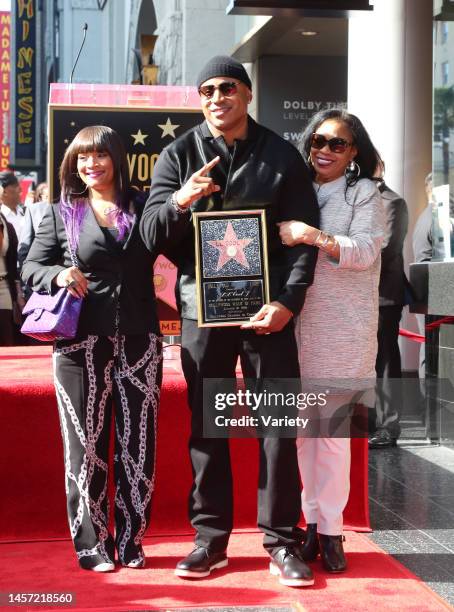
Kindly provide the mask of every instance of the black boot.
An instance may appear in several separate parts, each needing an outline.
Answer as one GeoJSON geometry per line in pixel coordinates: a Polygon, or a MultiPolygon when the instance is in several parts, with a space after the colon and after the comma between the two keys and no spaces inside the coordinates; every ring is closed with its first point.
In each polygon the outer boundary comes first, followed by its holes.
{"type": "Polygon", "coordinates": [[[322,563],[326,571],[333,573],[340,573],[346,570],[347,565],[342,543],[344,539],[343,535],[333,536],[319,534],[320,556],[321,554],[322,563]]]}
{"type": "Polygon", "coordinates": [[[319,553],[319,544],[317,532],[317,523],[308,523],[305,533],[305,537],[302,544],[299,546],[298,551],[299,556],[305,561],[312,561],[316,559],[319,553]]]}

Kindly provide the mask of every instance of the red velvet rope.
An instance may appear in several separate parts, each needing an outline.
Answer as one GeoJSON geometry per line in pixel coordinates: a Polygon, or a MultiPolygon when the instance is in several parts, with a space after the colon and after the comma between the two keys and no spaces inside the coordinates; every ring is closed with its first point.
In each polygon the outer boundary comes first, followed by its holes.
{"type": "MultiPolygon", "coordinates": [[[[400,335],[418,343],[425,343],[425,336],[405,329],[400,327],[399,331],[399,335],[400,335]]],[[[446,323],[450,323],[454,321],[454,316],[448,316],[436,320],[426,325],[425,329],[430,331],[435,329],[446,323]]]]}

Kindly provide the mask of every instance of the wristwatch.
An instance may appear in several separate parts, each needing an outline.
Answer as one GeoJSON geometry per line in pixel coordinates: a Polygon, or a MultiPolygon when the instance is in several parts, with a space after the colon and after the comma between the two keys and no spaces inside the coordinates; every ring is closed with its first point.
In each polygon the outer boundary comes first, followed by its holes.
{"type": "Polygon", "coordinates": [[[173,192],[171,196],[170,201],[171,206],[175,209],[178,214],[183,214],[187,213],[190,209],[189,207],[185,208],[181,207],[178,203],[177,198],[177,192],[173,192]]]}

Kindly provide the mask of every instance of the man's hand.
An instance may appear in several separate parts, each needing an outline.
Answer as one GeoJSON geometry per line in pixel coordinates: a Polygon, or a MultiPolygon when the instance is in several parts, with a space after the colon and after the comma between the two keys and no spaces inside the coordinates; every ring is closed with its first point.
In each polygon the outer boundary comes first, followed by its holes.
{"type": "Polygon", "coordinates": [[[240,329],[253,329],[259,335],[263,335],[281,331],[293,316],[292,312],[278,301],[274,301],[269,304],[265,304],[260,310],[260,311],[250,318],[250,321],[242,325],[240,329]]]}
{"type": "Polygon", "coordinates": [[[220,191],[221,187],[215,184],[212,178],[207,176],[210,170],[220,161],[220,157],[217,156],[192,175],[182,188],[176,192],[176,200],[180,208],[186,209],[195,201],[203,197],[209,196],[214,192],[220,191]]]}

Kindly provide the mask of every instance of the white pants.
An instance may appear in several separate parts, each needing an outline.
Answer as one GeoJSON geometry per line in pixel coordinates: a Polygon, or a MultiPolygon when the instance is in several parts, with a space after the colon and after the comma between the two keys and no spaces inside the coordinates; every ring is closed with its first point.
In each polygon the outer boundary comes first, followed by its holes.
{"type": "MultiPolygon", "coordinates": [[[[317,532],[326,535],[341,535],[343,524],[343,512],[348,500],[350,488],[350,463],[351,459],[350,438],[335,437],[331,436],[314,438],[298,437],[297,441],[298,459],[299,468],[303,485],[302,500],[302,508],[306,523],[317,523],[317,532]]],[[[329,415],[334,414],[338,407],[350,401],[352,395],[339,395],[330,397],[327,405],[321,409],[322,417],[327,419],[325,425],[329,423],[329,415]]],[[[323,426],[321,432],[323,436],[323,426]]]]}

